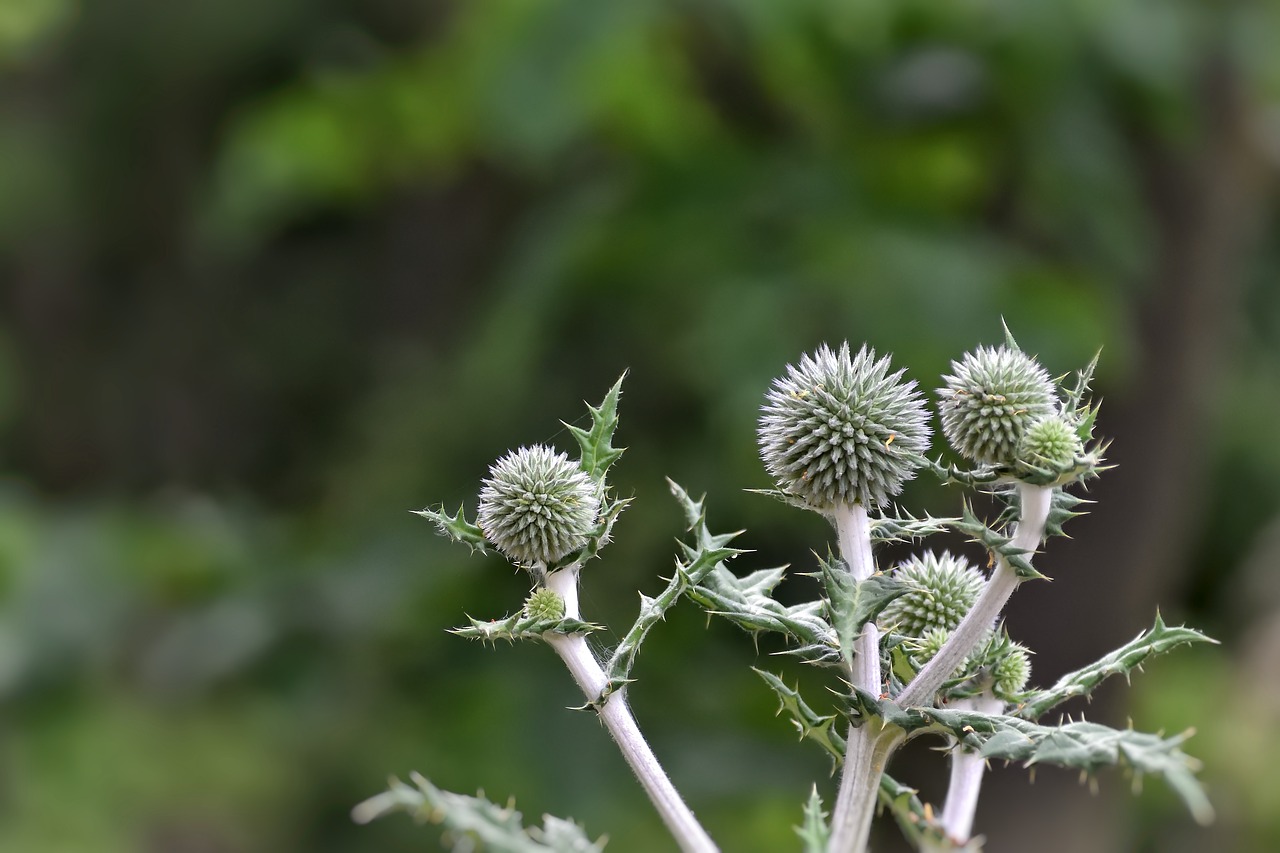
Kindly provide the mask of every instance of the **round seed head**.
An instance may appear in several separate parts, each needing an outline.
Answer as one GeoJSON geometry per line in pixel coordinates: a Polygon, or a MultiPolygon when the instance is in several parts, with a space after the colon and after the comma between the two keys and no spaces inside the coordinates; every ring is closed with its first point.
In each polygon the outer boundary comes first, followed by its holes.
{"type": "Polygon", "coordinates": [[[913,557],[898,566],[893,576],[906,584],[907,590],[888,604],[876,620],[882,628],[913,638],[925,638],[933,632],[940,632],[944,635],[956,628],[973,605],[984,586],[985,578],[981,572],[962,557],[945,552],[938,554],[928,552],[921,556],[913,557]]]}
{"type": "Polygon", "coordinates": [[[526,617],[540,621],[558,621],[564,618],[565,612],[565,603],[561,596],[551,589],[539,588],[533,592],[525,602],[523,610],[526,617]]]}
{"type": "Polygon", "coordinates": [[[1018,455],[1020,460],[1036,467],[1059,469],[1070,467],[1083,452],[1082,442],[1073,427],[1061,416],[1053,415],[1037,420],[1028,427],[1021,441],[1018,455]]]}
{"type": "Polygon", "coordinates": [[[600,503],[596,485],[589,476],[563,454],[541,445],[514,450],[494,463],[481,489],[477,521],[486,538],[518,564],[550,563],[582,547],[594,526],[600,503]]]}
{"type": "Polygon", "coordinates": [[[1031,357],[1017,349],[1003,346],[997,348],[980,347],[952,364],[953,374],[943,377],[946,387],[938,389],[943,430],[948,441],[958,453],[979,464],[1008,464],[1014,461],[1024,434],[1033,423],[1056,412],[1056,401],[1053,383],[1045,370],[1031,357]]]}
{"type": "Polygon", "coordinates": [[[904,481],[912,477],[920,465],[914,460],[928,449],[929,431],[924,403],[914,381],[904,380],[902,370],[890,373],[888,356],[877,360],[874,351],[864,346],[853,356],[846,342],[836,352],[824,345],[813,354],[803,356],[798,365],[788,365],[786,375],[775,380],[766,397],[758,427],[758,440],[764,465],[781,490],[820,512],[844,505],[878,506],[900,492],[904,481]]]}

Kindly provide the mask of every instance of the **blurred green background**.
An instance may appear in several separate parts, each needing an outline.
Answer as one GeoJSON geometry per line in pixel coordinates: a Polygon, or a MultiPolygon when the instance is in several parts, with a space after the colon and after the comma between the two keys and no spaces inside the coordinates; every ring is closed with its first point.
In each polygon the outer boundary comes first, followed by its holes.
{"type": "MultiPolygon", "coordinates": [[[[671,847],[605,735],[545,647],[481,648],[443,633],[464,615],[499,616],[520,604],[526,581],[497,558],[468,558],[407,511],[440,502],[471,505],[489,461],[519,443],[573,444],[558,420],[574,421],[627,368],[615,485],[636,498],[611,547],[585,577],[584,612],[621,632],[670,567],[682,520],[662,477],[708,493],[714,529],[746,528],[744,567],[790,562],[805,571],[830,537],[822,521],[744,491],[769,486],[754,452],[754,422],[763,391],[785,363],[824,341],[870,342],[932,390],[953,356],[1001,338],[1000,317],[1054,374],[1080,368],[1100,345],[1101,425],[1118,464],[1091,491],[1098,505],[1037,563],[1055,580],[1020,590],[1008,617],[1012,634],[1038,651],[1034,681],[1042,684],[1134,636],[1160,610],[1224,641],[1153,662],[1130,690],[1109,686],[1087,711],[1092,719],[1177,731],[1190,726],[1220,822],[1196,829],[1158,781],[1138,797],[1113,773],[1095,797],[1070,774],[996,769],[977,816],[991,851],[1280,850],[1280,241],[1274,188],[1280,148],[1280,9],[1274,1],[680,0],[0,0],[0,850],[36,853],[225,853],[437,850],[437,833],[400,817],[356,828],[349,807],[415,768],[440,785],[578,819],[620,853],[671,847]]],[[[643,650],[632,695],[638,716],[678,784],[725,850],[788,850],[811,783],[833,796],[827,759],[795,736],[748,665],[762,661],[823,697],[823,678],[682,605],[643,650]]],[[[902,755],[897,775],[938,797],[944,763],[926,749],[902,755]]],[[[903,498],[912,510],[953,514],[959,497],[920,481],[903,498]]],[[[876,849],[898,849],[889,825],[876,849]]]]}

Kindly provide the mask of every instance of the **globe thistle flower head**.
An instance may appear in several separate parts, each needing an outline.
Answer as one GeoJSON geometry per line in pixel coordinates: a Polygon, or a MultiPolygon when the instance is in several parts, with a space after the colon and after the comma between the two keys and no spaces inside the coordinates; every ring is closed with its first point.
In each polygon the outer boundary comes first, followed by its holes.
{"type": "Polygon", "coordinates": [[[874,351],[864,346],[852,356],[847,342],[835,351],[824,345],[813,354],[803,356],[798,365],[788,365],[786,375],[775,380],[766,397],[758,427],[758,440],[763,463],[782,491],[821,512],[855,504],[870,508],[887,502],[919,468],[917,460],[928,448],[929,430],[925,405],[914,381],[904,380],[902,369],[891,373],[888,356],[877,359],[874,351]]]}
{"type": "Polygon", "coordinates": [[[523,608],[524,616],[539,621],[557,621],[564,618],[566,610],[563,598],[553,590],[546,588],[540,588],[531,593],[523,608]]]}
{"type": "Polygon", "coordinates": [[[585,472],[563,454],[541,444],[512,451],[493,464],[481,490],[477,521],[486,538],[511,559],[521,565],[548,564],[584,546],[596,522],[600,501],[597,486],[585,472]]]}
{"type": "Polygon", "coordinates": [[[1018,456],[1020,462],[1040,468],[1063,469],[1071,467],[1083,453],[1083,445],[1076,430],[1062,416],[1052,415],[1037,420],[1028,427],[1020,443],[1018,456]]]}
{"type": "Polygon", "coordinates": [[[882,629],[914,638],[924,638],[934,632],[948,633],[956,628],[975,603],[985,584],[985,576],[965,559],[946,552],[939,554],[928,552],[921,556],[913,557],[899,565],[893,576],[906,584],[907,590],[888,604],[876,620],[882,629]]]}
{"type": "Polygon", "coordinates": [[[1005,465],[1015,461],[1022,440],[1029,427],[1040,419],[1055,413],[1057,406],[1054,384],[1045,370],[1032,357],[1013,347],[1003,346],[996,348],[980,347],[952,364],[952,374],[944,377],[945,387],[938,390],[944,435],[955,450],[965,457],[980,464],[1005,465]]]}

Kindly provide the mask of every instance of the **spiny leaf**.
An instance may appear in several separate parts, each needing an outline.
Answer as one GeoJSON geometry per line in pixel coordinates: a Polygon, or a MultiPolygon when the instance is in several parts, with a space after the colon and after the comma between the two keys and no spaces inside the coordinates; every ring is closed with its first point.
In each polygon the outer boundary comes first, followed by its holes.
{"type": "Polygon", "coordinates": [[[418,820],[440,825],[445,831],[444,841],[455,851],[473,850],[478,846],[495,853],[598,853],[603,850],[603,842],[592,842],[575,822],[547,815],[541,827],[524,827],[521,813],[512,806],[499,806],[481,796],[472,797],[438,789],[418,773],[410,776],[414,788],[392,778],[388,790],[365,801],[353,808],[352,817],[357,823],[364,824],[393,812],[406,812],[418,820]]]}
{"type": "Polygon", "coordinates": [[[622,454],[624,449],[612,447],[611,441],[618,424],[617,409],[622,383],[626,376],[625,371],[610,389],[599,407],[587,405],[593,425],[589,431],[566,423],[566,427],[578,442],[581,448],[581,468],[598,483],[603,483],[608,469],[622,454]]]}
{"type": "Polygon", "coordinates": [[[899,543],[919,541],[928,536],[944,532],[961,519],[944,517],[936,518],[927,514],[922,518],[917,518],[901,510],[896,511],[902,514],[895,516],[883,516],[869,520],[870,535],[873,542],[886,542],[899,543]]]}
{"type": "Polygon", "coordinates": [[[741,533],[711,534],[705,522],[704,499],[694,502],[685,490],[673,481],[668,480],[669,486],[684,510],[695,539],[694,545],[679,543],[683,556],[676,561],[676,570],[661,594],[655,598],[642,595],[640,612],[635,622],[622,639],[605,668],[611,686],[616,689],[630,680],[630,672],[640,648],[649,631],[689,589],[691,585],[701,582],[707,574],[734,557],[747,552],[728,546],[741,533]]]}
{"type": "Polygon", "coordinates": [[[1040,763],[1057,765],[1090,773],[1107,766],[1118,767],[1137,776],[1152,775],[1162,777],[1181,798],[1194,818],[1202,824],[1213,820],[1213,811],[1194,773],[1200,764],[1179,748],[1190,733],[1167,738],[1130,729],[1122,730],[1087,722],[1074,722],[1055,727],[1045,726],[1016,717],[950,709],[910,709],[901,717],[913,721],[922,718],[933,723],[927,728],[946,732],[965,745],[979,750],[984,757],[1020,761],[1029,766],[1040,763]]]}
{"type": "Polygon", "coordinates": [[[621,513],[630,505],[632,498],[609,499],[602,507],[594,530],[588,535],[586,545],[566,558],[547,567],[547,571],[561,570],[580,568],[598,556],[603,547],[612,541],[612,529],[621,513]]]}
{"type": "Polygon", "coordinates": [[[490,545],[479,527],[466,519],[463,506],[451,517],[442,506],[437,510],[428,508],[414,513],[436,524],[439,533],[453,541],[468,545],[472,552],[487,553],[490,545]]]}
{"type": "Polygon", "coordinates": [[[1127,644],[1109,653],[1094,663],[1063,676],[1050,688],[1033,692],[1016,708],[1015,715],[1033,721],[1061,703],[1078,696],[1088,696],[1104,679],[1117,674],[1127,675],[1153,655],[1164,653],[1180,645],[1201,642],[1217,642],[1200,632],[1181,626],[1168,627],[1157,613],[1153,627],[1141,633],[1127,644]]]}
{"type": "Polygon", "coordinates": [[[822,715],[813,710],[800,695],[797,689],[787,687],[781,678],[764,670],[753,668],[773,691],[780,701],[779,713],[786,710],[802,739],[812,740],[829,753],[833,760],[833,767],[839,765],[843,759],[846,742],[834,727],[838,719],[837,715],[822,715]]]}
{"type": "Polygon", "coordinates": [[[830,835],[827,817],[815,785],[811,791],[811,795],[804,808],[804,821],[802,825],[794,828],[802,840],[804,853],[826,853],[830,835]]]}
{"type": "Polygon", "coordinates": [[[450,629],[450,633],[466,638],[495,643],[500,640],[511,642],[518,640],[542,640],[547,631],[563,634],[583,634],[603,630],[601,626],[574,619],[548,620],[531,617],[521,611],[498,620],[479,620],[469,617],[469,625],[457,628],[450,629]]]}
{"type": "Polygon", "coordinates": [[[1030,552],[1014,547],[1012,538],[1004,536],[978,519],[969,502],[965,500],[961,521],[954,525],[956,529],[970,536],[971,540],[982,545],[991,553],[1006,561],[1020,579],[1025,580],[1046,578],[1034,568],[1029,561],[1030,552]]]}
{"type": "Polygon", "coordinates": [[[851,669],[855,642],[862,632],[865,625],[876,618],[886,606],[904,591],[905,585],[893,576],[882,574],[875,574],[861,581],[855,580],[841,561],[830,558],[820,561],[820,571],[826,592],[826,610],[828,618],[836,633],[841,654],[846,666],[851,669]]]}

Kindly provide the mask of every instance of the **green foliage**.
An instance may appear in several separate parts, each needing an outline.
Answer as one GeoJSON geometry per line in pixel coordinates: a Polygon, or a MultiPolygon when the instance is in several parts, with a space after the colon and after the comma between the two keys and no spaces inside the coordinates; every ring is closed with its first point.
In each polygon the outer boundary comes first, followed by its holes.
{"type": "Polygon", "coordinates": [[[599,407],[587,405],[592,424],[588,431],[570,424],[564,424],[581,448],[581,468],[599,484],[603,484],[609,468],[623,453],[625,449],[612,447],[612,439],[618,425],[617,408],[623,380],[627,377],[624,372],[610,389],[599,407]]]}
{"type": "Polygon", "coordinates": [[[826,853],[829,834],[827,823],[827,815],[823,808],[821,799],[815,786],[811,792],[810,797],[804,808],[804,822],[800,827],[796,827],[796,831],[801,839],[804,853],[826,853]]]}
{"type": "Polygon", "coordinates": [[[1022,699],[1015,712],[1017,716],[1033,721],[1058,705],[1072,698],[1089,695],[1102,681],[1113,675],[1122,674],[1127,678],[1151,656],[1167,652],[1181,645],[1199,643],[1217,643],[1213,639],[1195,630],[1179,626],[1169,627],[1157,613],[1153,627],[1141,633],[1131,641],[1090,665],[1063,675],[1052,687],[1032,692],[1022,699]]]}
{"type": "Polygon", "coordinates": [[[820,561],[820,574],[825,592],[824,611],[837,639],[841,655],[847,668],[851,668],[854,655],[854,644],[868,622],[873,622],[885,608],[907,589],[904,583],[893,575],[875,574],[861,581],[855,580],[842,562],[830,557],[820,561]]]}
{"type": "Polygon", "coordinates": [[[412,787],[393,779],[387,791],[354,807],[353,816],[358,823],[365,823],[393,812],[406,812],[418,820],[439,824],[445,831],[446,844],[459,853],[475,849],[476,844],[494,853],[597,853],[604,848],[603,842],[591,842],[578,824],[556,817],[544,816],[542,827],[524,827],[521,814],[510,805],[499,806],[481,796],[473,797],[440,790],[419,774],[411,774],[412,787]]]}

